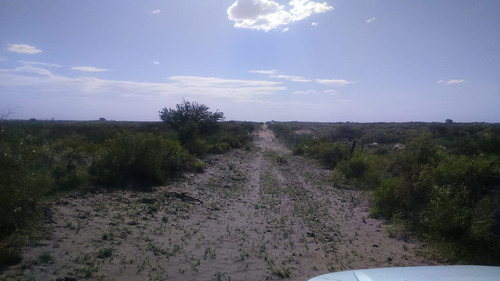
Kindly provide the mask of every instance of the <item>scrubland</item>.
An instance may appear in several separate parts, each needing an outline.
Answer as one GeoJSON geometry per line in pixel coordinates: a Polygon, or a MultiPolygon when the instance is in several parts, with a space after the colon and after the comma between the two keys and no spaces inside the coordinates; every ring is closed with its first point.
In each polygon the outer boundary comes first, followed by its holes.
{"type": "Polygon", "coordinates": [[[222,122],[219,129],[205,133],[187,128],[174,130],[162,123],[5,121],[1,137],[0,253],[3,279],[10,280],[125,280],[256,280],[283,279],[302,280],[328,272],[358,268],[460,263],[499,264],[499,171],[500,131],[498,126],[487,124],[352,124],[222,122]],[[404,145],[404,149],[392,150],[397,143],[404,145]]]}

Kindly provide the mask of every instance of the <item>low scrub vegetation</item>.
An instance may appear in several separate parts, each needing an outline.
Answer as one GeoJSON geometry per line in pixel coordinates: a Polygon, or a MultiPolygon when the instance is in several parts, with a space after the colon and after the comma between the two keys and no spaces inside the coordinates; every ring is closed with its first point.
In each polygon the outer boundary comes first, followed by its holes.
{"type": "MultiPolygon", "coordinates": [[[[54,196],[64,192],[71,192],[91,187],[114,188],[131,188],[147,190],[156,185],[162,185],[186,172],[200,172],[204,170],[203,156],[207,153],[222,153],[231,149],[243,147],[251,142],[251,133],[258,124],[238,122],[221,122],[222,113],[217,112],[211,115],[207,107],[201,107],[205,112],[198,113],[211,118],[205,123],[171,124],[167,122],[109,122],[105,121],[87,122],[19,121],[3,121],[3,131],[0,135],[0,201],[0,267],[19,262],[22,258],[18,252],[19,247],[43,232],[42,228],[45,214],[45,202],[54,196]],[[189,126],[196,127],[192,132],[189,126]]],[[[192,110],[193,107],[181,107],[176,110],[192,110]]],[[[177,114],[175,109],[163,111],[177,114]]]]}
{"type": "Polygon", "coordinates": [[[273,123],[269,126],[282,140],[292,148],[295,154],[308,156],[316,159],[327,168],[332,169],[331,180],[335,185],[346,188],[362,188],[370,191],[373,196],[372,215],[396,221],[402,221],[407,227],[426,241],[436,246],[445,257],[453,262],[487,264],[498,264],[500,260],[500,127],[495,124],[419,123],[389,124],[367,124],[341,123],[335,124],[273,123]],[[306,129],[309,134],[303,134],[306,129]]]}

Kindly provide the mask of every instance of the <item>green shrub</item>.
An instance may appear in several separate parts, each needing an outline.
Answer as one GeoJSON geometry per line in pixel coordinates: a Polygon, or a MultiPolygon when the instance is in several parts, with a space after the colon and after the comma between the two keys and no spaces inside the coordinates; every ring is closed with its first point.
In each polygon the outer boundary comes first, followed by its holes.
{"type": "Polygon", "coordinates": [[[230,150],[231,148],[230,144],[226,142],[217,142],[210,150],[210,152],[218,154],[220,154],[230,150]]]}
{"type": "Polygon", "coordinates": [[[380,216],[388,218],[391,218],[394,214],[398,214],[401,210],[401,202],[400,200],[403,195],[403,191],[405,183],[403,179],[399,178],[389,178],[381,181],[379,186],[375,189],[373,193],[373,197],[375,200],[374,205],[372,211],[372,215],[376,216],[380,216]]]}
{"type": "Polygon", "coordinates": [[[341,161],[338,166],[338,169],[345,175],[346,179],[358,178],[362,177],[364,173],[368,170],[368,167],[364,160],[359,158],[357,159],[352,159],[341,161]]]}
{"type": "Polygon", "coordinates": [[[304,145],[304,151],[306,155],[315,159],[319,160],[321,164],[328,168],[332,169],[336,167],[339,162],[345,159],[349,156],[349,150],[346,146],[339,143],[334,143],[324,139],[321,140],[315,140],[311,141],[304,145]]]}
{"type": "Polygon", "coordinates": [[[169,178],[176,175],[180,175],[184,170],[188,169],[198,170],[195,158],[182,148],[178,142],[150,134],[130,134],[129,133],[119,135],[105,143],[96,162],[90,167],[90,171],[93,176],[96,183],[111,186],[117,186],[126,184],[141,185],[152,185],[163,184],[169,178]]]}
{"type": "Polygon", "coordinates": [[[4,265],[16,263],[21,260],[18,248],[28,241],[34,232],[33,229],[41,227],[44,220],[44,209],[39,200],[51,189],[52,181],[48,174],[48,170],[44,163],[51,163],[50,157],[46,153],[47,151],[36,146],[28,145],[22,140],[19,141],[11,144],[4,143],[1,147],[0,154],[0,255],[0,268],[4,265]]]}
{"type": "Polygon", "coordinates": [[[210,145],[203,139],[197,137],[197,138],[194,139],[189,141],[185,146],[189,151],[189,152],[198,156],[202,156],[206,154],[209,150],[210,149],[210,145]]]}

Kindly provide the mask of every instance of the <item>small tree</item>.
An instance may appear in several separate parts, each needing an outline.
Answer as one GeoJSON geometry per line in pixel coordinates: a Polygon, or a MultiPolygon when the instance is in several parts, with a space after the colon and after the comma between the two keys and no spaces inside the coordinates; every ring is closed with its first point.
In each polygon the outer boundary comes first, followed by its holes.
{"type": "Polygon", "coordinates": [[[176,105],[176,108],[164,108],[159,113],[160,119],[171,126],[178,131],[183,131],[189,127],[189,131],[198,131],[201,133],[207,133],[217,127],[217,123],[224,119],[223,113],[218,111],[212,113],[207,106],[196,102],[190,102],[184,99],[181,103],[176,105]]]}

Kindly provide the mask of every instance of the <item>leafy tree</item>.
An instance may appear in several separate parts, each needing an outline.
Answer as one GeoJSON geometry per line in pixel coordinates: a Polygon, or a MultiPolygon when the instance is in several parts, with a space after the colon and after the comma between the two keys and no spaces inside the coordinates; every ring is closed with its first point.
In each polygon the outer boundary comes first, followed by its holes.
{"type": "Polygon", "coordinates": [[[202,133],[206,133],[210,131],[216,126],[218,122],[224,120],[223,113],[218,111],[214,112],[209,111],[209,108],[205,105],[194,102],[183,100],[182,103],[176,105],[176,108],[164,108],[159,113],[161,120],[172,126],[177,130],[182,130],[183,127],[191,127],[190,130],[198,130],[202,133]]]}

